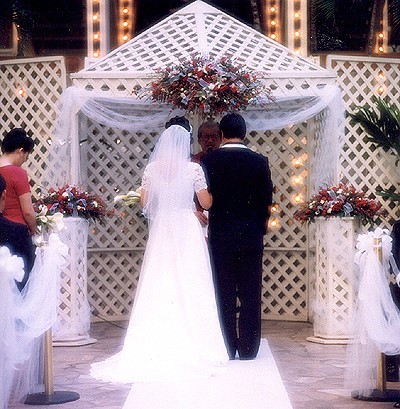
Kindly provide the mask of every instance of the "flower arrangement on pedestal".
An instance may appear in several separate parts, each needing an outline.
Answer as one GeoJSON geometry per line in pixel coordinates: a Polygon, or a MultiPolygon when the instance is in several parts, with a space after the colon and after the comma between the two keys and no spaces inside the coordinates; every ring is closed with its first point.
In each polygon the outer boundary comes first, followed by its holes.
{"type": "MultiPolygon", "coordinates": [[[[213,118],[226,112],[246,109],[249,105],[259,103],[267,103],[272,101],[271,90],[260,82],[256,73],[249,71],[244,66],[235,65],[234,61],[227,57],[216,59],[200,54],[193,54],[190,59],[183,60],[181,64],[167,67],[157,71],[160,76],[158,80],[153,82],[148,92],[154,101],[171,103],[177,107],[185,110],[191,114],[199,114],[201,118],[213,118]]],[[[134,89],[132,92],[140,96],[140,89],[134,89]]]]}
{"type": "Polygon", "coordinates": [[[111,215],[113,213],[107,209],[102,198],[95,194],[87,192],[76,186],[65,185],[64,187],[50,188],[46,195],[42,195],[34,204],[35,210],[39,217],[41,215],[45,218],[53,217],[57,214],[60,214],[64,217],[80,217],[89,220],[98,221],[102,224],[106,217],[111,215]]]}
{"type": "Polygon", "coordinates": [[[320,188],[318,192],[312,196],[308,202],[302,204],[300,208],[294,214],[294,219],[303,222],[314,222],[317,217],[353,217],[360,218],[364,224],[370,223],[372,225],[377,217],[384,217],[388,214],[382,207],[380,203],[373,199],[367,198],[365,192],[358,190],[346,181],[342,180],[339,184],[320,188]]]}

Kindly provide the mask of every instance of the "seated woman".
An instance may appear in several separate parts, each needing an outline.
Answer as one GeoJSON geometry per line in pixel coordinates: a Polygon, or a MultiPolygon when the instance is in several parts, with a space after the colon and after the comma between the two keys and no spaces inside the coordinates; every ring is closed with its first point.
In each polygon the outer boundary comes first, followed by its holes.
{"type": "MultiPolygon", "coordinates": [[[[21,168],[22,164],[26,161],[34,146],[34,141],[26,133],[22,128],[15,128],[6,134],[1,144],[2,155],[0,158],[0,175],[4,178],[7,187],[4,210],[2,211],[2,215],[9,220],[22,225],[27,229],[31,236],[37,231],[36,217],[32,202],[31,193],[27,172],[21,168]]],[[[20,285],[21,290],[33,265],[33,258],[29,258],[29,261],[25,260],[26,264],[24,281],[20,285]]],[[[34,253],[34,246],[30,239],[30,252],[34,253]]]]}

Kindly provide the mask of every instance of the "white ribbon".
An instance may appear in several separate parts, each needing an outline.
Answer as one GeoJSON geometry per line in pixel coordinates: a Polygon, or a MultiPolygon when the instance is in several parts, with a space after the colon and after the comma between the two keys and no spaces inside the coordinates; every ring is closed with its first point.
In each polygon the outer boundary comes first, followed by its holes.
{"type": "Polygon", "coordinates": [[[6,275],[8,277],[17,281],[22,281],[24,274],[24,264],[23,259],[15,255],[12,255],[10,251],[7,247],[3,246],[4,247],[0,247],[0,261],[1,259],[0,268],[0,274],[6,275]]]}
{"type": "Polygon", "coordinates": [[[376,384],[377,367],[379,352],[389,355],[395,355],[400,354],[400,313],[393,300],[389,287],[390,265],[398,279],[398,270],[391,252],[392,240],[388,230],[379,228],[367,234],[359,235],[357,245],[357,250],[354,261],[359,267],[359,284],[356,307],[353,315],[354,342],[349,345],[348,358],[347,384],[350,390],[357,393],[361,396],[368,396],[376,384]],[[382,245],[382,263],[374,249],[374,242],[375,238],[380,238],[382,245]]]}

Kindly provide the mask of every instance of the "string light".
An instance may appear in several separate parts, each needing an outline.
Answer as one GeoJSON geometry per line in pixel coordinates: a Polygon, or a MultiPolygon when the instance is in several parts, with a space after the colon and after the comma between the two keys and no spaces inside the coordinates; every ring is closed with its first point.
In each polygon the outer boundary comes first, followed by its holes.
{"type": "Polygon", "coordinates": [[[279,207],[278,206],[277,204],[273,204],[271,207],[271,213],[273,213],[277,212],[279,207]]]}
{"type": "Polygon", "coordinates": [[[132,38],[133,32],[133,13],[134,5],[133,0],[119,0],[121,6],[119,7],[118,28],[119,26],[118,33],[118,37],[120,45],[132,38]]]}
{"type": "Polygon", "coordinates": [[[91,52],[93,57],[96,58],[100,57],[101,52],[100,51],[100,23],[101,17],[100,6],[100,2],[96,0],[93,0],[92,3],[91,14],[92,12],[92,22],[93,20],[92,29],[92,38],[93,40],[91,46],[92,50],[91,52]]]}
{"type": "Polygon", "coordinates": [[[16,94],[20,97],[24,97],[26,94],[26,92],[24,88],[20,87],[19,86],[16,90],[16,94]]]}
{"type": "Polygon", "coordinates": [[[278,220],[274,218],[273,220],[272,218],[269,224],[270,224],[270,227],[274,228],[278,226],[279,224],[278,220]]]}
{"type": "Polygon", "coordinates": [[[301,176],[295,176],[293,179],[293,183],[297,185],[302,184],[303,180],[301,176]]]}
{"type": "Polygon", "coordinates": [[[280,19],[281,21],[279,10],[279,4],[278,0],[266,0],[264,11],[265,15],[265,26],[264,30],[269,37],[274,40],[279,41],[280,35],[280,19]]]}
{"type": "Polygon", "coordinates": [[[293,200],[297,203],[300,203],[302,200],[302,196],[300,194],[296,194],[293,199],[295,199],[293,200]]]}
{"type": "Polygon", "coordinates": [[[301,167],[303,164],[300,158],[296,158],[295,160],[294,158],[292,162],[294,167],[297,168],[301,167]]]}

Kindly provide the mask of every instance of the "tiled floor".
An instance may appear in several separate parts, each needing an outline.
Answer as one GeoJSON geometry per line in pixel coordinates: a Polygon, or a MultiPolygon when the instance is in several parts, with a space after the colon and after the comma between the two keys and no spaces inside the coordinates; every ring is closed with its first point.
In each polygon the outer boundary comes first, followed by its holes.
{"type": "MultiPolygon", "coordinates": [[[[263,336],[267,338],[288,393],[294,409],[351,409],[355,408],[376,409],[392,408],[394,403],[384,403],[360,401],[352,399],[343,392],[342,388],[346,347],[316,344],[306,341],[306,337],[312,335],[312,325],[307,323],[266,321],[263,324],[263,336]]],[[[92,325],[91,335],[99,341],[91,345],[76,347],[54,347],[54,379],[55,391],[70,390],[80,393],[80,399],[74,402],[53,406],[69,409],[121,409],[130,389],[128,385],[113,385],[99,382],[90,377],[88,373],[90,364],[109,356],[114,353],[123,340],[125,323],[96,323],[92,325]]],[[[13,405],[9,408],[39,408],[44,406],[13,405]]],[[[268,409],[266,408],[248,408],[252,409],[268,409]]]]}

